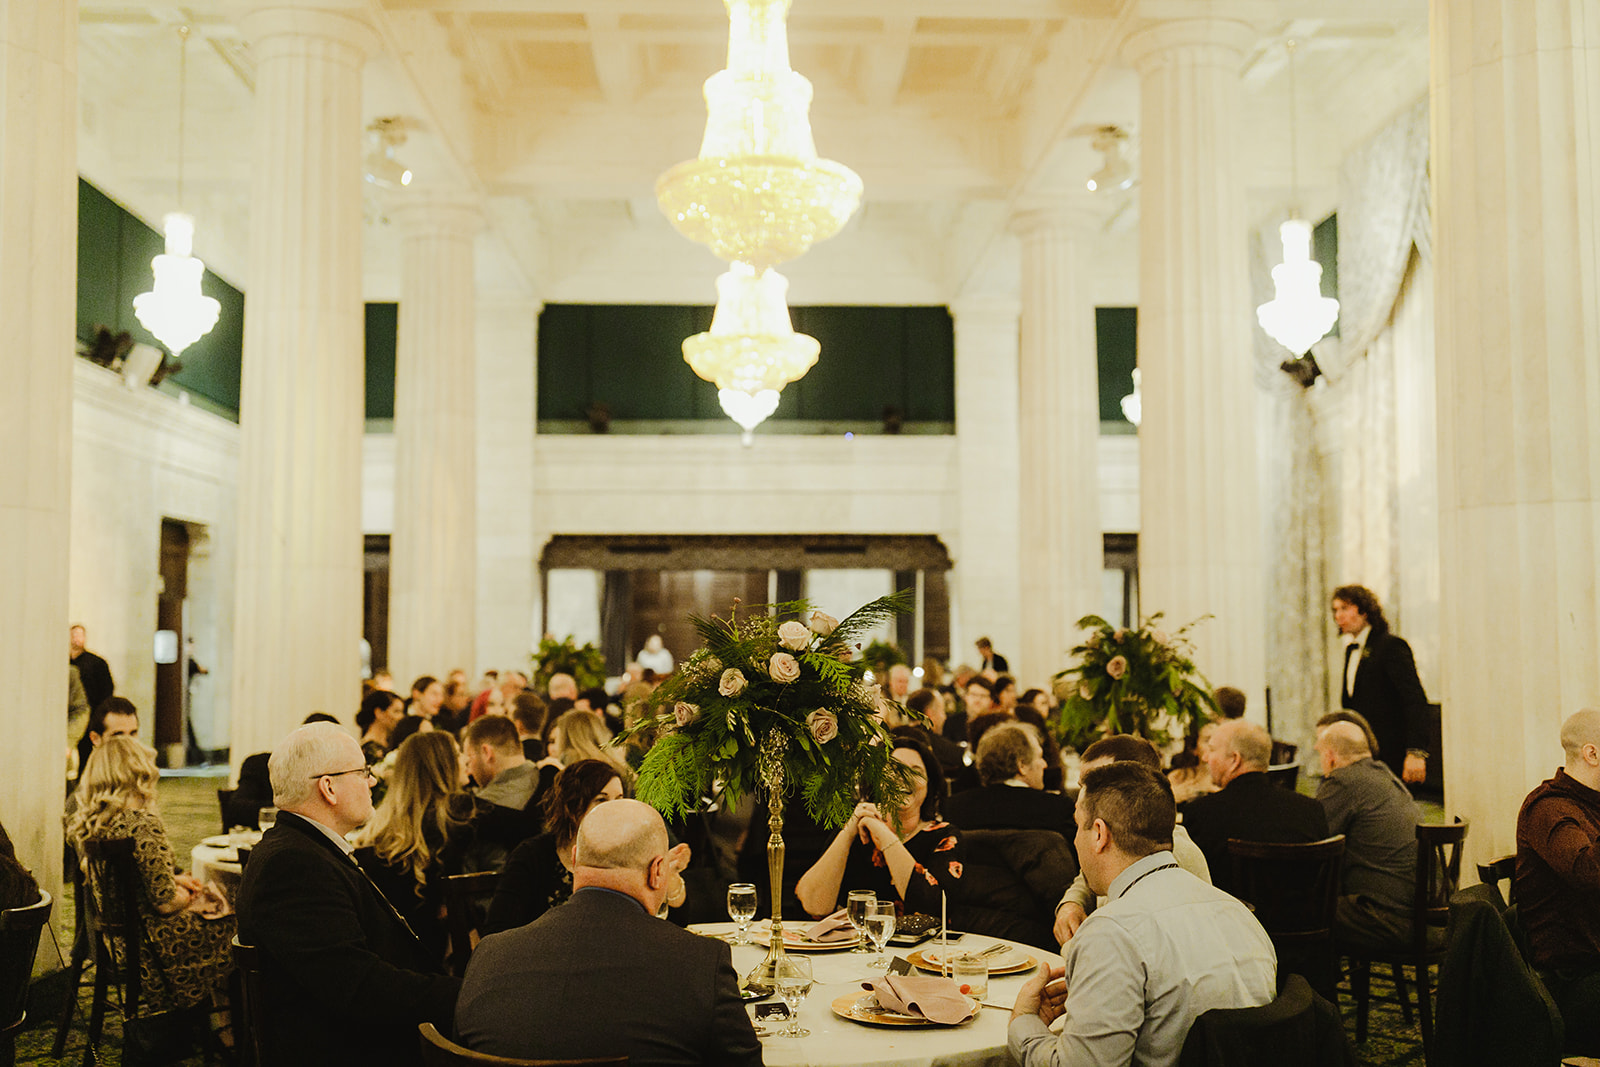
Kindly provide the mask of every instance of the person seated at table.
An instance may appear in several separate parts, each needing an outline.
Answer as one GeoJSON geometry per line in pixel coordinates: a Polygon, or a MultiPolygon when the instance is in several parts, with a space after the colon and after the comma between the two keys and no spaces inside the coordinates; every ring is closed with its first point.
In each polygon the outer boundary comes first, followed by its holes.
{"type": "Polygon", "coordinates": [[[1180,808],[1197,797],[1215,792],[1218,788],[1212,780],[1208,760],[1211,740],[1219,724],[1213,720],[1205,720],[1190,738],[1186,739],[1184,750],[1172,758],[1168,778],[1173,787],[1176,800],[1180,808]]]}
{"type": "Polygon", "coordinates": [[[405,716],[404,703],[397,694],[375,689],[363,699],[355,720],[356,727],[363,732],[361,739],[362,752],[369,766],[381,762],[390,749],[390,738],[395,728],[405,716]]]}
{"type": "MultiPolygon", "coordinates": [[[[227,977],[232,968],[230,943],[237,927],[222,898],[189,874],[174,874],[174,856],[157,809],[158,772],[153,752],[133,737],[109,737],[93,750],[76,792],[77,806],[66,827],[67,837],[82,858],[86,841],[132,840],[138,879],[136,906],[145,929],[139,955],[142,990],[141,1011],[148,1014],[187,1008],[206,1003],[219,1007],[225,1004],[227,977]]],[[[110,914],[112,887],[95,884],[92,890],[103,914],[110,914]]]]}
{"type": "Polygon", "coordinates": [[[627,1056],[633,1064],[753,1067],[763,1062],[763,1051],[740,999],[729,946],[720,940],[697,936],[656,918],[675,877],[675,862],[661,815],[640,802],[620,799],[600,805],[583,819],[574,843],[572,899],[528,925],[487,936],[478,946],[467,969],[455,1017],[458,1040],[472,1051],[505,1057],[546,1059],[627,1056]]]}
{"type": "Polygon", "coordinates": [[[549,745],[550,757],[544,762],[548,765],[553,761],[561,766],[569,766],[578,761],[589,759],[599,760],[610,764],[625,784],[631,786],[635,776],[634,771],[628,766],[624,750],[612,744],[612,735],[598,715],[585,710],[568,710],[551,727],[549,745]]]}
{"type": "Polygon", "coordinates": [[[1045,829],[1060,833],[1068,841],[1075,833],[1072,800],[1062,795],[1043,791],[1047,759],[1032,726],[1019,722],[1007,722],[991,728],[983,734],[977,752],[977,767],[983,786],[956,794],[946,801],[942,810],[951,823],[965,830],[992,829],[1045,829]]]}
{"type": "Polygon", "coordinates": [[[501,715],[485,715],[471,723],[463,733],[462,747],[466,769],[479,799],[500,807],[522,812],[535,794],[539,780],[539,771],[536,765],[527,761],[517,727],[511,718],[501,715]]]}
{"type": "Polygon", "coordinates": [[[1089,1064],[1173,1067],[1194,1021],[1208,1010],[1268,1005],[1276,995],[1276,956],[1269,936],[1242,902],[1182,870],[1171,851],[1176,809],[1170,784],[1158,769],[1121,760],[1085,773],[1076,806],[1076,847],[1090,890],[1109,898],[1079,928],[1064,952],[1064,965],[1048,965],[1026,982],[1015,999],[1008,1031],[1010,1055],[1024,1067],[1089,1064]],[[1048,1028],[1062,1014],[1067,1017],[1059,1035],[1048,1028]]]}
{"type": "Polygon", "coordinates": [[[14,846],[3,825],[0,825],[0,911],[32,905],[41,900],[37,883],[32,874],[16,857],[14,846]]]}
{"type": "Polygon", "coordinates": [[[875,889],[880,900],[899,900],[905,912],[939,915],[942,892],[952,907],[964,901],[962,878],[964,851],[959,830],[937,817],[944,788],[943,774],[929,747],[918,737],[895,733],[892,757],[911,770],[911,790],[899,810],[886,816],[872,802],[861,802],[816,863],[800,879],[795,889],[801,905],[813,916],[825,916],[839,907],[848,890],[875,889]]]}
{"type": "Polygon", "coordinates": [[[941,694],[931,688],[923,688],[909,694],[905,706],[915,720],[900,728],[916,730],[928,744],[940,765],[947,783],[965,767],[966,751],[961,745],[945,736],[942,731],[946,720],[945,704],[941,694]]]}

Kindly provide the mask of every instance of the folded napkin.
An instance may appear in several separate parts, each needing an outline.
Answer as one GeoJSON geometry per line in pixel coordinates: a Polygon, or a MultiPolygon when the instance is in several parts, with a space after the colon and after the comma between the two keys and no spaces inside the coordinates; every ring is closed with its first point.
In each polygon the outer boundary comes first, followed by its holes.
{"type": "Polygon", "coordinates": [[[857,939],[857,934],[847,918],[845,910],[841,909],[803,930],[801,936],[806,940],[822,943],[834,943],[857,939]]]}
{"type": "Polygon", "coordinates": [[[862,984],[864,989],[874,991],[880,1005],[888,1010],[923,1017],[934,1023],[953,1026],[974,1017],[977,1009],[971,999],[960,993],[957,985],[952,979],[936,976],[891,974],[862,984]]]}

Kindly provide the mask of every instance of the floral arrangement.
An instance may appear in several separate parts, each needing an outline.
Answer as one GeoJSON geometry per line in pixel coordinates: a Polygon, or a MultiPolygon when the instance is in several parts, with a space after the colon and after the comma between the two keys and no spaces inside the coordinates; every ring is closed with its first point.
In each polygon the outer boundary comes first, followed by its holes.
{"type": "Polygon", "coordinates": [[[693,810],[719,786],[729,806],[746,794],[786,796],[798,789],[817,824],[833,828],[846,823],[859,799],[868,798],[888,810],[896,810],[911,787],[904,767],[892,758],[887,728],[878,716],[878,692],[863,683],[864,664],[851,662],[862,636],[910,606],[906,594],[898,593],[863,606],[841,622],[802,601],[759,607],[740,614],[737,600],[728,619],[691,617],[705,643],[651,697],[659,713],[640,722],[631,732],[654,730],[659,736],[640,767],[635,795],[670,818],[693,810]]]}
{"type": "Polygon", "coordinates": [[[532,681],[537,692],[546,692],[551,676],[564,672],[574,678],[580,690],[604,686],[606,679],[604,654],[592,644],[577,645],[572,634],[559,641],[547,634],[532,655],[535,668],[532,681]]]}
{"type": "Polygon", "coordinates": [[[1070,651],[1077,663],[1053,676],[1064,695],[1061,712],[1061,734],[1080,737],[1091,731],[1101,734],[1125,733],[1145,737],[1159,746],[1171,742],[1170,724],[1187,734],[1192,726],[1218,711],[1209,684],[1193,663],[1193,646],[1187,637],[1189,629],[1209,616],[1201,617],[1170,633],[1157,627],[1161,613],[1145,619],[1137,628],[1116,628],[1099,616],[1091,615],[1078,620],[1077,627],[1090,631],[1083,643],[1070,651]]]}

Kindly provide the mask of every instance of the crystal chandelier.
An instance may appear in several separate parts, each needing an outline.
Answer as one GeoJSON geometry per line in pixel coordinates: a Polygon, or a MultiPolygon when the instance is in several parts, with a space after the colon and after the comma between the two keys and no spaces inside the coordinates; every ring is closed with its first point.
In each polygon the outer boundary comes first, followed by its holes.
{"type": "MultiPolygon", "coordinates": [[[[1320,283],[1323,268],[1311,259],[1312,228],[1309,222],[1292,215],[1279,228],[1284,260],[1272,270],[1275,294],[1274,299],[1257,307],[1258,322],[1267,334],[1300,357],[1331,330],[1338,317],[1339,301],[1321,296],[1320,283]]],[[[1292,196],[1298,202],[1298,170],[1295,116],[1295,95],[1294,40],[1286,42],[1289,59],[1292,196]]]]}
{"type": "Polygon", "coordinates": [[[809,121],[812,86],[789,66],[786,19],[791,0],[724,0],[730,21],[727,67],[708,78],[704,88],[708,118],[699,156],[669,169],[656,182],[657,201],[673,225],[689,239],[705,244],[731,267],[718,281],[719,298],[711,331],[684,341],[685,358],[698,375],[717,384],[722,408],[745,430],[745,436],[775,409],[780,389],[802,376],[817,359],[817,341],[793,332],[784,300],[788,282],[772,269],[838,232],[860,204],[863,183],[849,168],[817,157],[809,121]]]}
{"type": "MultiPolygon", "coordinates": [[[[193,217],[178,210],[164,217],[164,253],[152,259],[154,285],[152,291],[135,296],[133,303],[136,317],[141,325],[168,349],[175,358],[214,327],[219,318],[219,301],[200,293],[205,264],[192,255],[194,224],[193,217]]],[[[189,26],[180,26],[180,96],[178,112],[178,202],[181,208],[183,197],[184,116],[186,97],[186,57],[189,26]]]]}
{"type": "Polygon", "coordinates": [[[1120,398],[1120,407],[1126,420],[1136,428],[1140,426],[1142,418],[1141,370],[1135,367],[1131,372],[1131,377],[1133,388],[1132,392],[1120,398]]]}

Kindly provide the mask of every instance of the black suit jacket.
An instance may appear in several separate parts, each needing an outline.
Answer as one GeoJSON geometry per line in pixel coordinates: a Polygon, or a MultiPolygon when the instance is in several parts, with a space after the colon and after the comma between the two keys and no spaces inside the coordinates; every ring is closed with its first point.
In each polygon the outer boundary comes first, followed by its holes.
{"type": "Polygon", "coordinates": [[[635,899],[605,889],[587,888],[529,925],[488,936],[479,944],[466,971],[456,1018],[458,1041],[474,1051],[509,1057],[552,1059],[628,1055],[632,1065],[761,1065],[762,1049],[738,995],[729,946],[720,941],[695,935],[646,913],[635,899]]]}
{"type": "Polygon", "coordinates": [[[1373,629],[1359,658],[1352,694],[1345,695],[1341,677],[1341,705],[1364,716],[1371,726],[1380,748],[1374,755],[1396,770],[1401,769],[1407,748],[1427,749],[1428,699],[1418,676],[1412,651],[1406,641],[1388,631],[1373,629]]]}
{"type": "Polygon", "coordinates": [[[239,940],[257,947],[262,957],[264,993],[269,1024],[268,1067],[358,1063],[421,1064],[417,1025],[428,1020],[448,1033],[461,981],[441,974],[424,973],[417,940],[359,867],[311,822],[283,812],[253,851],[245,868],[237,900],[239,940]]]}
{"type": "Polygon", "coordinates": [[[1070,843],[1076,835],[1074,802],[1063,795],[1002,784],[997,784],[967,790],[953,795],[941,805],[941,812],[947,821],[964,830],[997,829],[1043,829],[1058,832],[1070,843]]]}
{"type": "Polygon", "coordinates": [[[1207,859],[1213,885],[1232,893],[1232,863],[1227,846],[1228,838],[1283,843],[1318,841],[1329,836],[1326,813],[1319,801],[1274,784],[1263,772],[1248,772],[1233,779],[1222,791],[1197,797],[1184,807],[1183,825],[1207,859]]]}

